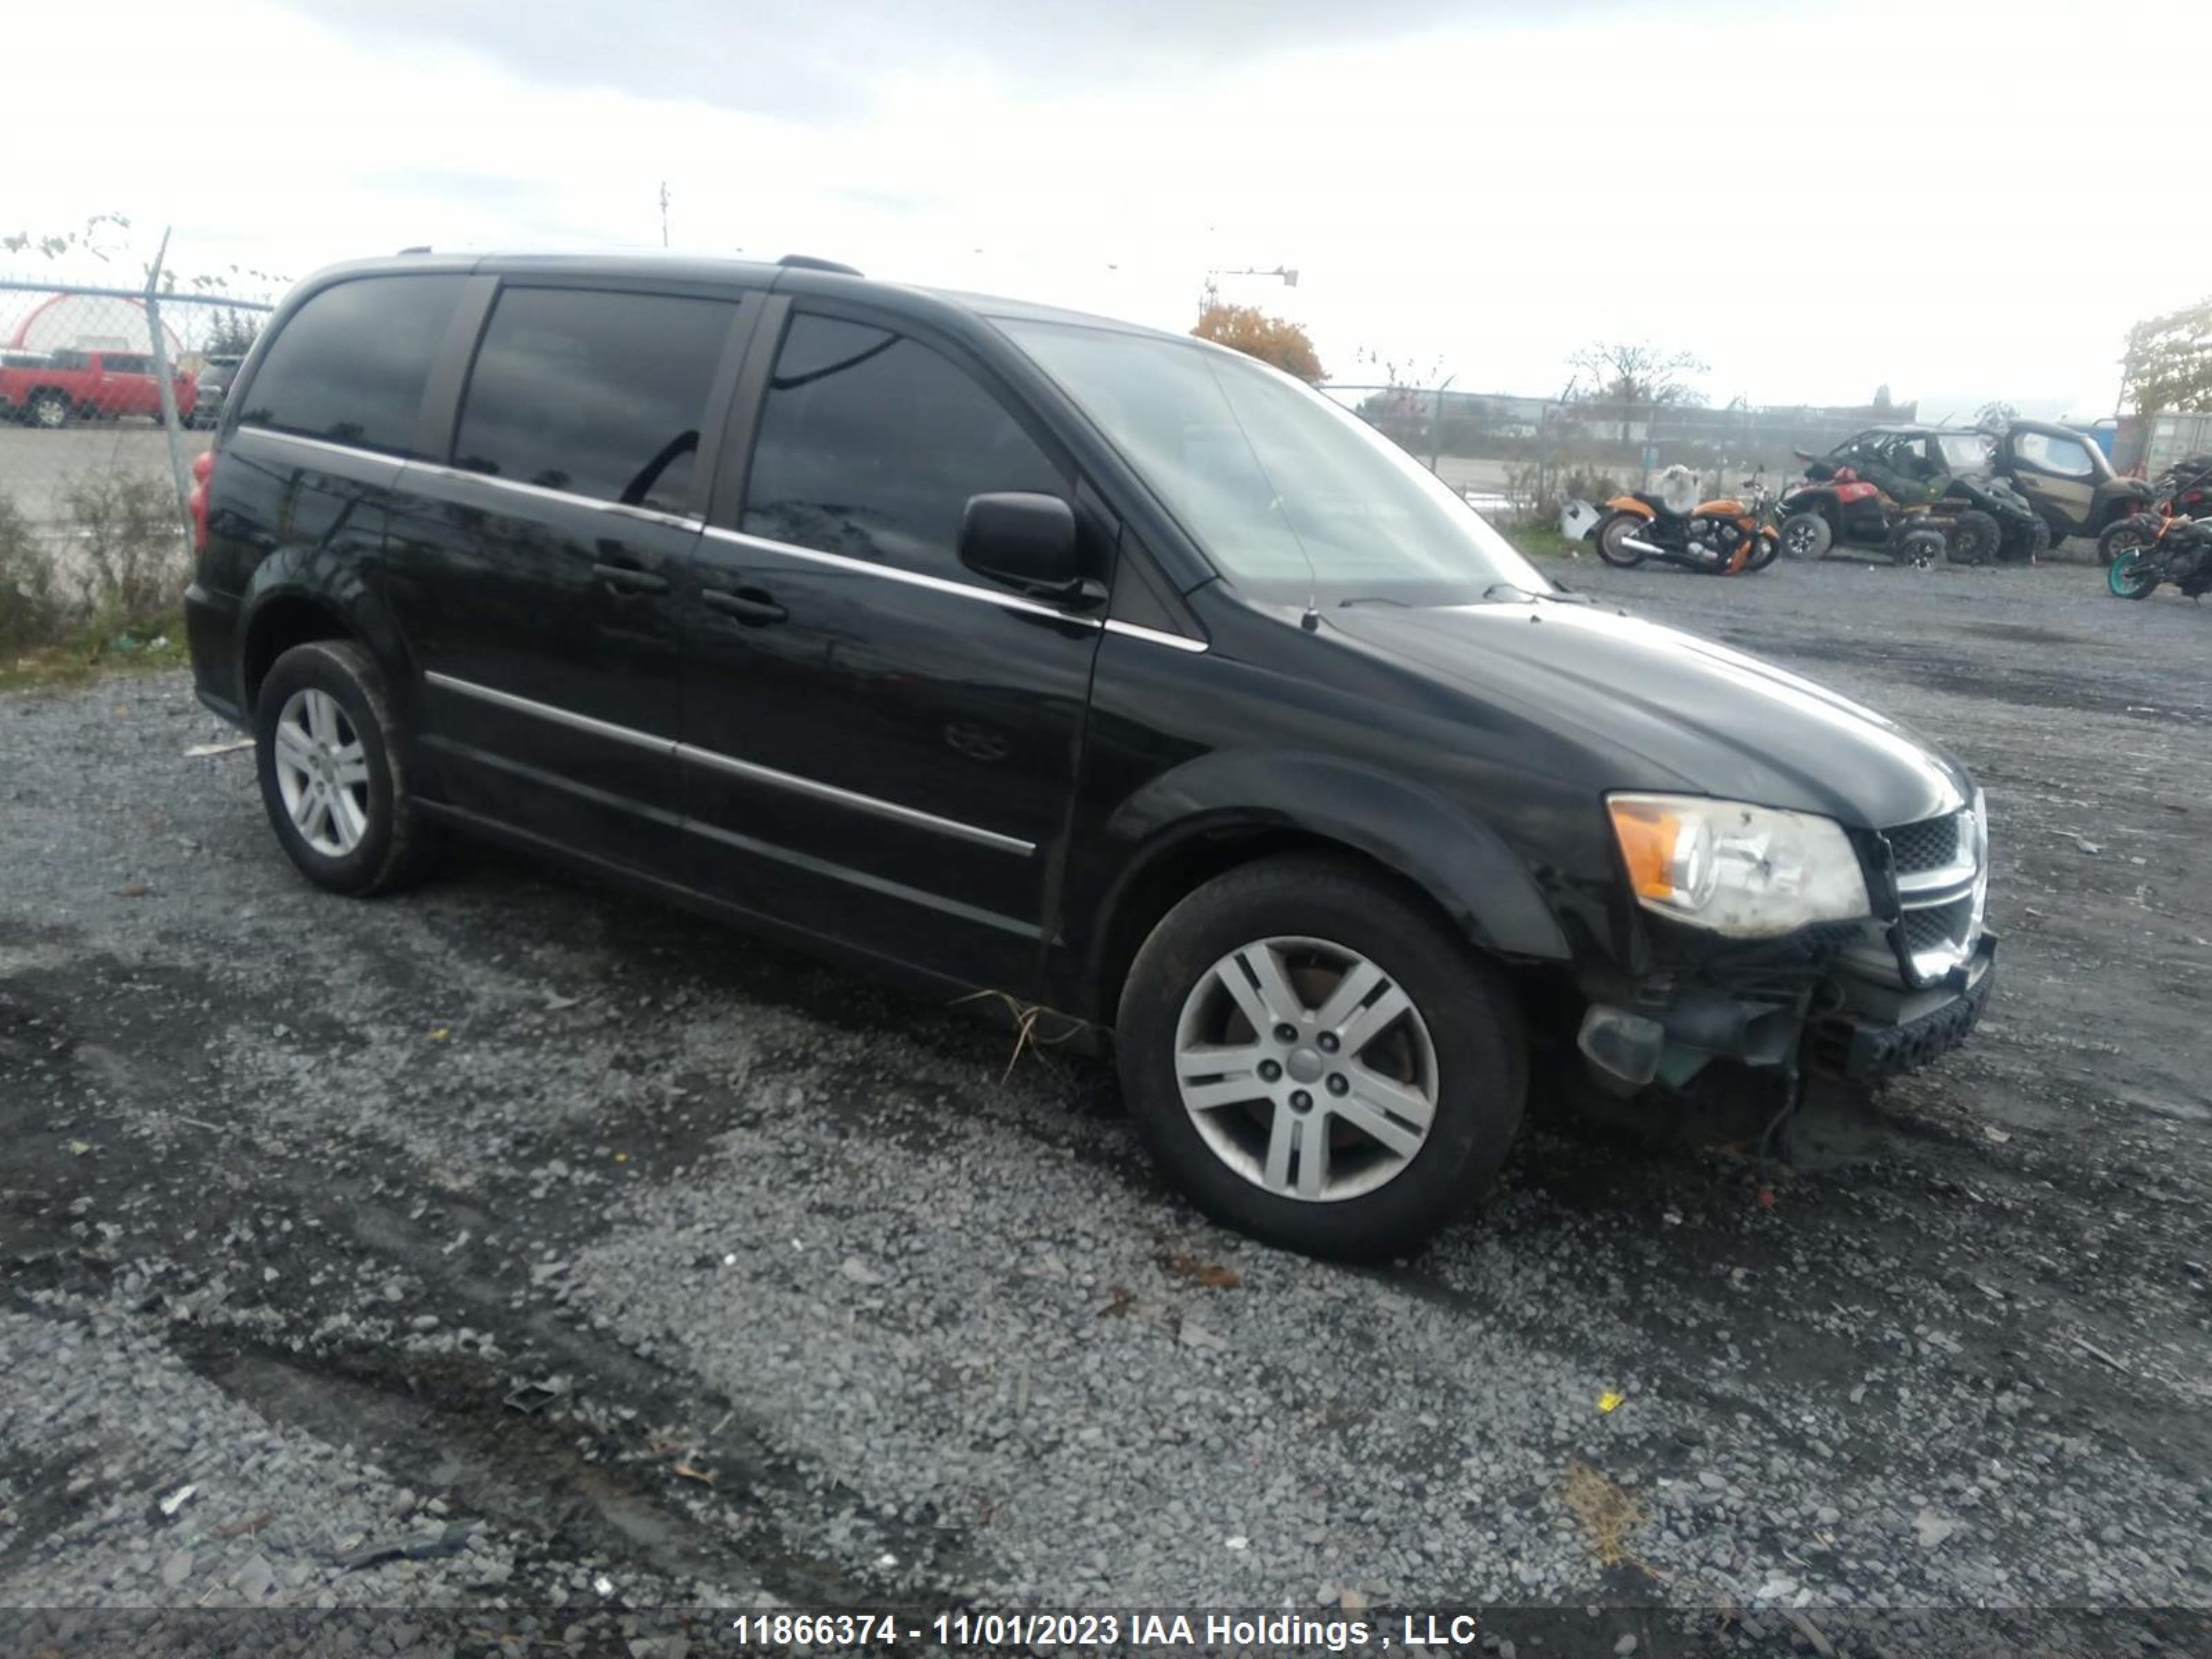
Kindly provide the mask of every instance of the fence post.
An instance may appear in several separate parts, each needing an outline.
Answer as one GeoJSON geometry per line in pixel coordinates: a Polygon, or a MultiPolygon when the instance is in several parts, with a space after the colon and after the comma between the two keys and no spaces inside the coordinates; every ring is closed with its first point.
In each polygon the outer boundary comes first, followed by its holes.
{"type": "Polygon", "coordinates": [[[158,285],[170,232],[166,227],[155,258],[149,269],[143,304],[149,326],[150,346],[180,528],[187,549],[192,539],[189,501],[189,474],[184,457],[173,368],[168,357],[158,300],[158,285]]]}
{"type": "Polygon", "coordinates": [[[1537,463],[1536,504],[1539,509],[1550,498],[1547,488],[1549,468],[1549,434],[1548,430],[1550,404],[1547,400],[1540,404],[1536,437],[1537,463]]]}

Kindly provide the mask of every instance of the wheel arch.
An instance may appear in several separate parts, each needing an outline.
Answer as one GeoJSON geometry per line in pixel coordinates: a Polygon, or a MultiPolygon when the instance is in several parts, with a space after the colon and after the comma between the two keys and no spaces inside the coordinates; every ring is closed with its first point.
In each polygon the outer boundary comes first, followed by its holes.
{"type": "Polygon", "coordinates": [[[239,684],[241,710],[252,719],[263,679],[283,652],[310,640],[342,638],[356,641],[389,670],[404,657],[400,632],[385,608],[362,586],[358,574],[318,550],[275,554],[258,567],[242,601],[239,633],[239,684]]]}
{"type": "Polygon", "coordinates": [[[1107,835],[1133,848],[1093,912],[1084,969],[1092,1018],[1110,1025],[1129,967],[1162,916],[1206,881],[1258,860],[1292,852],[1339,855],[1399,890],[1477,951],[1498,961],[1567,962],[1571,955],[1566,937],[1526,866],[1495,830],[1438,797],[1376,769],[1326,758],[1230,754],[1214,756],[1164,777],[1115,815],[1107,835]],[[1157,809],[1170,799],[1183,806],[1170,817],[1157,809]]]}

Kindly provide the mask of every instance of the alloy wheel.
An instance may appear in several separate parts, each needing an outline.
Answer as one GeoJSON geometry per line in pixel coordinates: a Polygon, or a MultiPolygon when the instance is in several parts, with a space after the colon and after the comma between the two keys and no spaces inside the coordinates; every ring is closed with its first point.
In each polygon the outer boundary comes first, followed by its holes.
{"type": "Polygon", "coordinates": [[[307,687],[292,694],[283,708],[276,726],[274,766],[279,792],[294,827],[313,851],[329,858],[343,858],[359,847],[370,825],[369,766],[360,736],[342,704],[326,691],[307,687]]]}
{"type": "Polygon", "coordinates": [[[1272,937],[1245,945],[1212,964],[1185,998],[1176,1034],[1176,1071],[1182,1103],[1209,1149],[1237,1174],[1279,1197],[1313,1201],[1338,1201],[1372,1192],[1404,1171],[1426,1142],[1439,1101],[1437,1056],[1427,1025],[1407,993],[1377,965],[1346,946],[1308,937],[1272,937]]]}

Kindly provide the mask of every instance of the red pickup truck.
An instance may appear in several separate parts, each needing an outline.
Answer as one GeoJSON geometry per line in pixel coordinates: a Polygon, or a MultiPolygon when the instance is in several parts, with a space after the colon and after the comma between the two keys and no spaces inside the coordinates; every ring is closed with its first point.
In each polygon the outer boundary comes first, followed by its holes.
{"type": "MultiPolygon", "coordinates": [[[[145,416],[159,423],[161,418],[160,389],[149,354],[68,348],[41,355],[11,349],[0,357],[0,416],[51,428],[64,426],[71,418],[114,418],[127,415],[145,416]]],[[[179,418],[189,421],[197,398],[194,376],[179,373],[173,379],[179,418]]]]}

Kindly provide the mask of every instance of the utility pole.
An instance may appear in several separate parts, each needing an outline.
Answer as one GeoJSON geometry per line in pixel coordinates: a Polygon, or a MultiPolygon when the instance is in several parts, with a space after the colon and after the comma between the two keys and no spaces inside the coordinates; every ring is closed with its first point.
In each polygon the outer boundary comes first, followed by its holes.
{"type": "Polygon", "coordinates": [[[667,182],[664,179],[659,183],[659,199],[662,246],[665,248],[669,246],[669,212],[670,195],[667,182]]]}

